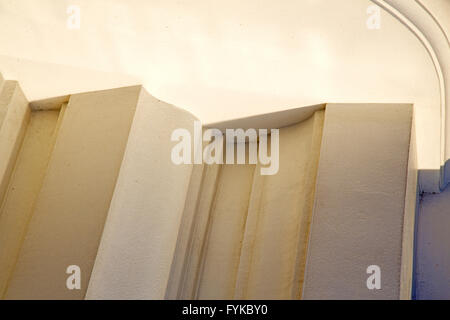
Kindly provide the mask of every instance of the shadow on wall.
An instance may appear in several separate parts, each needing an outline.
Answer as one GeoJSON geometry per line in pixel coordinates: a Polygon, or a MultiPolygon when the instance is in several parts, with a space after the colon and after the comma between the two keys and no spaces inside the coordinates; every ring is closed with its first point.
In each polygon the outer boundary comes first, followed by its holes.
{"type": "MultiPolygon", "coordinates": [[[[415,259],[414,282],[413,299],[423,300],[428,299],[450,299],[450,223],[450,187],[448,186],[440,193],[425,193],[421,194],[419,202],[416,226],[415,249],[415,259]]],[[[419,175],[439,174],[439,171],[427,170],[420,170],[419,175]]],[[[450,161],[447,161],[446,166],[448,169],[448,165],[450,161]]]]}

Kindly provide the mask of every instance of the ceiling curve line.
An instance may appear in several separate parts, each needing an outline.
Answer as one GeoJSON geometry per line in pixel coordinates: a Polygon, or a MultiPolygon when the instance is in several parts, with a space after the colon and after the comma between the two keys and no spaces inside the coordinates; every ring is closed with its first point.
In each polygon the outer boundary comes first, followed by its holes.
{"type": "MultiPolygon", "coordinates": [[[[370,0],[374,3],[382,8],[394,17],[412,32],[421,43],[427,51],[432,61],[439,81],[440,103],[440,153],[439,157],[440,161],[440,169],[439,189],[442,190],[446,187],[447,183],[445,175],[445,165],[447,153],[446,140],[446,114],[447,102],[446,83],[440,60],[436,51],[426,35],[421,31],[413,21],[402,12],[403,10],[399,8],[399,4],[393,5],[390,4],[394,1],[384,0],[370,0]]],[[[444,31],[433,15],[425,9],[423,5],[416,0],[415,2],[420,8],[424,15],[429,15],[437,26],[442,31],[442,35],[448,44],[448,39],[444,31]]]]}
{"type": "Polygon", "coordinates": [[[439,28],[443,34],[446,40],[448,45],[450,45],[450,41],[446,32],[438,20],[432,12],[423,4],[421,0],[415,0],[421,7],[424,11],[426,11],[436,24],[439,28]]]}

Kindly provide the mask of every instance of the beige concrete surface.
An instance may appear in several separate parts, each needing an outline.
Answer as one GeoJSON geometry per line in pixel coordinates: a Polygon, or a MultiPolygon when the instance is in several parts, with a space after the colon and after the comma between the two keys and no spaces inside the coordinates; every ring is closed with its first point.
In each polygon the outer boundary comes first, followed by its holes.
{"type": "MultiPolygon", "coordinates": [[[[1,0],[0,25],[0,67],[7,79],[17,79],[22,83],[30,100],[40,99],[72,93],[140,83],[154,96],[192,112],[206,125],[218,122],[327,102],[344,102],[414,103],[417,107],[416,120],[419,169],[435,170],[440,168],[440,102],[439,81],[429,54],[414,34],[393,16],[381,9],[381,29],[367,29],[368,7],[374,4],[370,0],[308,1],[288,0],[281,4],[271,0],[245,2],[233,0],[211,6],[208,1],[178,1],[102,0],[77,2],[81,11],[80,29],[71,30],[66,27],[69,16],[66,12],[69,2],[55,0],[1,0]],[[45,83],[33,79],[46,79],[45,83]]],[[[445,28],[450,15],[447,0],[422,1],[445,28]]],[[[423,189],[437,192],[439,176],[423,177],[423,189]]]]}
{"type": "MultiPolygon", "coordinates": [[[[404,225],[412,227],[411,223],[405,224],[405,200],[407,189],[414,196],[416,192],[414,188],[407,188],[408,165],[412,116],[412,106],[407,104],[363,104],[359,105],[347,104],[326,104],[324,129],[317,180],[316,195],[310,236],[303,297],[307,299],[400,299],[402,262],[402,244],[405,233],[412,230],[404,230],[404,225]],[[378,265],[381,270],[381,289],[369,290],[365,283],[370,275],[365,272],[370,265],[378,265]]],[[[414,200],[408,201],[409,210],[414,211],[414,200]]],[[[415,213],[407,212],[408,217],[415,213]]],[[[402,279],[409,283],[410,279],[402,279]]]]}
{"type": "Polygon", "coordinates": [[[270,176],[261,176],[257,177],[263,180],[260,192],[255,190],[253,210],[248,213],[255,216],[250,219],[257,219],[256,226],[249,225],[246,231],[243,245],[245,249],[240,253],[244,263],[240,267],[240,277],[235,285],[239,288],[234,298],[243,299],[300,299],[303,286],[304,268],[314,196],[317,167],[322,136],[323,115],[324,111],[317,111],[311,118],[295,125],[280,129],[280,169],[277,174],[270,176]],[[249,264],[245,259],[251,259],[249,264]]]}
{"type": "Polygon", "coordinates": [[[3,200],[18,153],[26,130],[26,126],[29,120],[30,111],[28,107],[28,102],[17,81],[4,81],[0,95],[0,181],[0,203],[3,200]]]}
{"type": "Polygon", "coordinates": [[[298,299],[301,295],[311,212],[314,196],[315,180],[322,134],[323,110],[318,110],[311,116],[298,123],[280,129],[280,167],[277,174],[265,176],[260,174],[260,165],[218,165],[198,167],[194,170],[186,202],[166,296],[171,299],[298,299]]]}
{"type": "Polygon", "coordinates": [[[136,86],[110,90],[72,95],[67,106],[39,194],[35,202],[31,219],[12,275],[5,295],[5,299],[80,299],[84,298],[113,193],[139,96],[141,86],[136,86]],[[78,265],[81,269],[81,290],[68,290],[66,286],[66,270],[69,265],[78,265]]]}
{"type": "MultiPolygon", "coordinates": [[[[411,134],[407,170],[407,175],[404,212],[403,225],[402,253],[400,287],[400,299],[405,300],[409,300],[414,297],[414,270],[416,258],[417,242],[418,214],[420,214],[419,210],[420,190],[418,182],[419,178],[417,164],[417,149],[415,136],[416,132],[414,122],[412,122],[411,134]]],[[[415,116],[413,112],[413,117],[415,116]]]]}
{"type": "MultiPolygon", "coordinates": [[[[313,115],[305,119],[302,111],[276,115],[274,124],[286,122],[292,114],[302,121],[280,128],[279,171],[273,176],[260,176],[261,165],[175,165],[171,158],[173,129],[184,128],[192,131],[195,116],[151,96],[140,86],[84,93],[35,102],[29,107],[15,82],[12,87],[3,86],[7,110],[2,129],[12,120],[15,140],[0,139],[0,143],[19,154],[11,162],[0,212],[0,288],[5,299],[152,299],[175,298],[202,299],[292,299],[307,298],[409,298],[411,294],[413,238],[417,189],[417,164],[415,160],[415,130],[411,131],[413,106],[407,104],[331,104],[304,108],[313,115]],[[382,267],[382,290],[370,293],[365,286],[365,267],[376,263],[382,267]],[[68,290],[66,268],[70,265],[81,266],[81,290],[68,290]],[[10,110],[24,110],[22,120],[10,110]]],[[[259,117],[235,121],[235,125],[258,123],[263,126],[267,121],[259,117]]],[[[222,125],[233,128],[233,121],[222,125]]]]}
{"type": "Polygon", "coordinates": [[[193,165],[175,165],[171,160],[171,133],[176,128],[192,128],[195,117],[184,111],[154,98],[142,89],[127,145],[105,226],[86,298],[91,299],[163,299],[165,293],[185,200],[193,165]]]}
{"type": "Polygon", "coordinates": [[[255,169],[255,165],[225,165],[221,167],[213,199],[213,207],[211,208],[207,232],[203,245],[202,260],[197,273],[197,286],[194,297],[198,299],[230,299],[234,298],[235,285],[241,252],[241,247],[244,236],[244,232],[255,169]]]}
{"type": "Polygon", "coordinates": [[[5,198],[0,207],[0,296],[2,299],[6,291],[7,285],[12,273],[19,254],[22,243],[26,233],[28,223],[32,215],[35,201],[39,193],[46,171],[48,163],[57,133],[56,126],[60,111],[48,111],[32,112],[21,149],[18,155],[12,175],[10,180],[5,198]]]}

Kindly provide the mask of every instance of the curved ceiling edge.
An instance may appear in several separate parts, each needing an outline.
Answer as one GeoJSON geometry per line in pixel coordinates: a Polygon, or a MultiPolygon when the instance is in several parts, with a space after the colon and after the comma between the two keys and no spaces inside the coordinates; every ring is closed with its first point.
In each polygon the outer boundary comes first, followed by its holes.
{"type": "Polygon", "coordinates": [[[436,17],[421,1],[422,0],[415,0],[422,8],[422,9],[426,11],[436,24],[439,28],[443,34],[448,44],[450,45],[450,42],[447,34],[443,27],[439,21],[436,17]]]}
{"type": "Polygon", "coordinates": [[[440,164],[440,168],[435,168],[440,170],[439,188],[435,188],[442,190],[447,186],[449,175],[445,174],[445,166],[446,160],[450,158],[448,153],[450,148],[446,145],[450,142],[446,137],[449,124],[446,118],[449,95],[449,75],[443,71],[442,66],[448,70],[450,67],[450,56],[445,54],[450,50],[447,36],[435,17],[419,1],[395,2],[392,0],[370,0],[385,10],[410,30],[422,44],[427,51],[431,58],[439,81],[440,99],[440,164]],[[430,25],[429,18],[434,22],[430,25]]]}

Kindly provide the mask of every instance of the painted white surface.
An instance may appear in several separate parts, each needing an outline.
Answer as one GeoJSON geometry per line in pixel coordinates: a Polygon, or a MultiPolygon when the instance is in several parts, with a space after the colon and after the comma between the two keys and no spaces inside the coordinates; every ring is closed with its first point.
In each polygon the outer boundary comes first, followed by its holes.
{"type": "MultiPolygon", "coordinates": [[[[283,1],[282,5],[274,1],[230,1],[212,4],[208,1],[157,1],[121,0],[112,2],[105,0],[88,1],[84,0],[0,0],[0,68],[6,79],[18,79],[29,101],[72,93],[142,83],[155,96],[189,110],[208,123],[330,101],[335,101],[406,102],[415,102],[419,169],[438,169],[438,109],[439,94],[432,64],[419,42],[391,16],[382,12],[381,30],[368,30],[365,25],[367,17],[366,9],[372,2],[365,0],[330,1],[326,0],[299,0],[283,1]],[[66,29],[67,7],[70,3],[81,6],[81,30],[66,29]]],[[[446,0],[423,1],[448,33],[450,24],[450,2],[446,0]]],[[[436,214],[430,225],[447,225],[445,219],[436,214]]],[[[447,250],[443,242],[440,250],[447,250]]]]}
{"type": "Polygon", "coordinates": [[[392,104],[381,105],[373,104],[356,106],[351,104],[332,104],[326,106],[324,127],[317,179],[315,202],[313,212],[303,294],[303,299],[400,299],[403,227],[405,204],[405,196],[412,115],[411,105],[392,104]],[[365,284],[369,275],[365,272],[370,265],[378,265],[381,270],[381,290],[369,290],[365,284]]]}
{"type": "MultiPolygon", "coordinates": [[[[193,299],[300,299],[303,280],[308,236],[314,196],[315,184],[322,132],[324,111],[319,109],[307,120],[279,129],[279,171],[273,175],[261,175],[261,164],[207,166],[203,169],[195,168],[188,188],[182,223],[180,227],[166,298],[193,299]],[[202,178],[198,171],[203,171],[202,178]]],[[[275,150],[270,142],[268,147],[272,155],[275,150]]]]}
{"type": "Polygon", "coordinates": [[[5,299],[82,299],[85,294],[106,218],[124,154],[141,87],[136,86],[117,89],[72,95],[60,123],[55,143],[47,166],[43,166],[45,173],[36,198],[32,206],[32,211],[16,261],[14,269],[8,283],[5,299]],[[67,290],[66,283],[67,275],[65,271],[69,265],[78,265],[82,270],[80,290],[67,290]]]}
{"type": "Polygon", "coordinates": [[[21,248],[28,224],[33,212],[33,206],[41,188],[50,156],[56,136],[55,131],[59,114],[59,110],[50,110],[52,111],[35,112],[31,112],[30,117],[22,144],[17,156],[5,196],[0,206],[0,300],[4,297],[9,279],[14,269],[21,248]]]}
{"type": "Polygon", "coordinates": [[[449,159],[450,139],[445,138],[450,135],[449,125],[450,121],[449,109],[450,103],[450,46],[449,39],[444,26],[440,22],[429,8],[420,0],[413,1],[407,0],[372,0],[378,4],[391,14],[400,22],[411,31],[422,44],[424,48],[428,53],[432,61],[439,84],[440,104],[440,137],[439,141],[440,149],[440,161],[441,167],[439,179],[439,189],[433,190],[429,186],[431,178],[422,174],[420,183],[424,191],[437,191],[444,189],[450,179],[445,177],[445,171],[450,172],[450,166],[444,168],[446,160],[449,159]]]}
{"type": "MultiPolygon", "coordinates": [[[[212,3],[208,1],[112,1],[0,0],[0,54],[15,58],[0,58],[0,68],[7,78],[45,79],[45,81],[26,81],[24,88],[28,98],[32,100],[65,94],[71,90],[102,89],[109,83],[132,84],[140,81],[152,95],[190,111],[206,124],[220,121],[326,102],[410,102],[416,104],[417,116],[418,164],[421,169],[439,169],[439,95],[436,77],[431,60],[420,43],[408,30],[389,14],[381,12],[381,29],[372,31],[366,27],[368,0],[346,0],[338,1],[320,0],[261,1],[232,1],[212,3]],[[66,29],[67,14],[66,10],[70,3],[81,7],[81,28],[73,30],[66,29]],[[95,83],[88,80],[94,71],[79,72],[75,75],[63,66],[77,67],[115,73],[107,77],[97,76],[95,83]],[[55,64],[53,68],[41,67],[29,72],[26,60],[55,64]],[[131,79],[120,74],[134,75],[131,79]]],[[[439,0],[434,0],[432,10],[446,8],[439,0]]]]}
{"type": "Polygon", "coordinates": [[[142,89],[140,95],[120,171],[109,210],[88,288],[86,299],[163,299],[168,280],[189,181],[193,165],[175,165],[171,160],[171,150],[173,145],[170,139],[173,130],[177,128],[192,128],[195,117],[185,111],[157,100],[142,89]]]}
{"type": "Polygon", "coordinates": [[[0,201],[2,201],[7,188],[17,155],[24,136],[30,113],[28,107],[28,103],[19,85],[16,81],[4,81],[0,95],[0,180],[0,201]]]}

